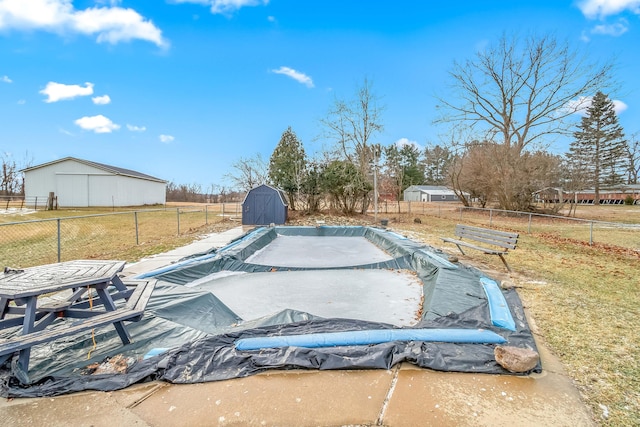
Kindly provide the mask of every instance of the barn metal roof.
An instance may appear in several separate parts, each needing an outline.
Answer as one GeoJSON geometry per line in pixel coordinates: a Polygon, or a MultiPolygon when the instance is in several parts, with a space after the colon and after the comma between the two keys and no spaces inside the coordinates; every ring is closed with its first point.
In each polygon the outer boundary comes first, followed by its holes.
{"type": "Polygon", "coordinates": [[[23,169],[22,171],[25,172],[48,166],[70,160],[103,170],[113,174],[148,180],[157,182],[166,183],[167,181],[145,174],[132,170],[86,160],[73,157],[66,157],[64,158],[23,169]]]}

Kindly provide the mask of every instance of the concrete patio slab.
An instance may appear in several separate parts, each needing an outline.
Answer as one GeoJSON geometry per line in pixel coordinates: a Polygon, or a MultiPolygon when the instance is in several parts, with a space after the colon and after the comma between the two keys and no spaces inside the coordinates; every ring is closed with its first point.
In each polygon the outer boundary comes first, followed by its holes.
{"type": "Polygon", "coordinates": [[[393,376],[391,371],[334,371],[318,372],[304,371],[276,372],[220,382],[190,385],[177,385],[165,387],[131,410],[151,425],[192,426],[196,425],[289,426],[329,426],[352,425],[375,425],[386,397],[393,376]]]}

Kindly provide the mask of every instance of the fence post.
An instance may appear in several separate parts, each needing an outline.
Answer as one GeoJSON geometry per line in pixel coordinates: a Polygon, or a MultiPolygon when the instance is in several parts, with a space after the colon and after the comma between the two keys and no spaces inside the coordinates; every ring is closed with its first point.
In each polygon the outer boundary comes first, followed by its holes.
{"type": "Polygon", "coordinates": [[[460,209],[460,221],[462,221],[462,217],[463,207],[458,208],[460,209]]]}
{"type": "Polygon", "coordinates": [[[177,234],[179,237],[180,233],[180,213],[179,208],[180,207],[176,208],[177,216],[177,234]]]}
{"type": "Polygon", "coordinates": [[[225,209],[225,205],[223,201],[222,206],[222,221],[224,221],[225,209]]]}
{"type": "Polygon", "coordinates": [[[591,222],[590,223],[590,232],[589,245],[592,246],[593,244],[593,225],[594,225],[593,221],[591,222]]]}
{"type": "Polygon", "coordinates": [[[411,214],[411,201],[408,201],[408,214],[411,214]]]}
{"type": "Polygon", "coordinates": [[[490,211],[490,217],[489,226],[492,226],[492,214],[493,210],[492,209],[488,210],[490,211]]]}
{"type": "Polygon", "coordinates": [[[205,224],[208,225],[208,205],[205,205],[205,224]]]}
{"type": "Polygon", "coordinates": [[[37,211],[37,195],[35,198],[34,206],[34,210],[37,211]]]}
{"type": "Polygon", "coordinates": [[[528,230],[528,234],[532,233],[531,232],[532,216],[531,212],[530,214],[529,212],[529,217],[528,230]]]}
{"type": "Polygon", "coordinates": [[[139,245],[139,237],[138,218],[138,212],[134,210],[135,231],[136,241],[136,245],[139,245]]]}
{"type": "Polygon", "coordinates": [[[60,263],[61,261],[61,220],[59,217],[57,220],[57,262],[60,263]]]}

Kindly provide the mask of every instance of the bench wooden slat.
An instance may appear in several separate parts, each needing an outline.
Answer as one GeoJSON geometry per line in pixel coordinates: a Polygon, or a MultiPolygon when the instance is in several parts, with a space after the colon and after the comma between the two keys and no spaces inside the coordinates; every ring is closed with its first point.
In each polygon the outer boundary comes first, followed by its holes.
{"type": "Polygon", "coordinates": [[[0,355],[8,354],[43,343],[50,342],[63,337],[114,323],[118,321],[124,321],[142,314],[140,311],[124,309],[119,310],[98,315],[90,318],[84,319],[78,324],[67,327],[50,330],[48,329],[22,336],[15,337],[4,342],[0,342],[0,355]]]}
{"type": "Polygon", "coordinates": [[[471,244],[471,243],[454,239],[443,238],[442,241],[453,243],[457,245],[461,245],[467,247],[481,251],[487,254],[507,254],[507,252],[502,250],[490,249],[485,247],[481,247],[476,245],[471,244]]]}
{"type": "Polygon", "coordinates": [[[456,245],[462,254],[465,254],[461,247],[466,247],[481,251],[486,254],[495,255],[499,256],[509,272],[512,271],[504,257],[508,253],[508,249],[515,250],[520,233],[502,231],[458,224],[457,223],[454,233],[458,239],[448,238],[440,238],[445,242],[452,243],[456,245]],[[477,245],[471,242],[483,243],[492,246],[490,248],[477,245]],[[467,239],[470,241],[460,240],[459,239],[467,239]]]}

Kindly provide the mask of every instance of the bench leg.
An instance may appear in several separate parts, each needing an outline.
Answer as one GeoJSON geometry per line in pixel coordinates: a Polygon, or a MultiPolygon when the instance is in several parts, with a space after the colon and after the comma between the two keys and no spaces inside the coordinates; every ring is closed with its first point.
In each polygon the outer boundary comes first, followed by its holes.
{"type": "Polygon", "coordinates": [[[466,255],[459,244],[456,244],[456,245],[460,251],[463,255],[466,255]]]}
{"type": "Polygon", "coordinates": [[[511,273],[512,271],[503,255],[502,254],[498,254],[498,255],[502,261],[509,272],[511,273]]]}

